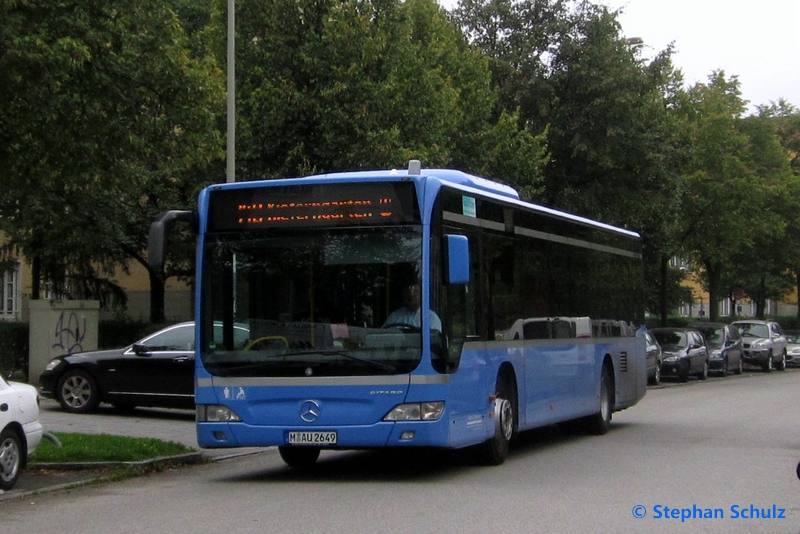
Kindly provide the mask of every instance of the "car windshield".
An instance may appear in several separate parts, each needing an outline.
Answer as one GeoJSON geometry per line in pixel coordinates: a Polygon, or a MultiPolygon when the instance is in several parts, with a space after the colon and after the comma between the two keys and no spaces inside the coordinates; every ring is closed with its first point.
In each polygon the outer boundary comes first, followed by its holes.
{"type": "Polygon", "coordinates": [[[268,233],[224,234],[210,241],[206,251],[205,304],[211,311],[215,322],[224,325],[212,336],[207,334],[201,357],[208,372],[222,376],[343,376],[409,373],[421,360],[421,334],[419,313],[409,324],[388,324],[390,312],[408,305],[404,288],[419,284],[421,257],[421,227],[414,225],[374,229],[367,228],[299,229],[268,233]],[[236,347],[233,331],[226,332],[232,324],[245,325],[250,337],[244,347],[236,347]]]}
{"type": "Polygon", "coordinates": [[[723,345],[724,341],[724,328],[705,327],[707,328],[698,328],[703,335],[707,342],[710,347],[719,347],[723,345]]]}
{"type": "Polygon", "coordinates": [[[668,331],[658,331],[653,334],[664,350],[671,350],[685,348],[688,346],[688,338],[686,332],[668,331]]]}
{"type": "Polygon", "coordinates": [[[736,326],[740,332],[742,336],[747,337],[769,338],[769,330],[768,326],[763,324],[757,323],[737,323],[736,326]]]}

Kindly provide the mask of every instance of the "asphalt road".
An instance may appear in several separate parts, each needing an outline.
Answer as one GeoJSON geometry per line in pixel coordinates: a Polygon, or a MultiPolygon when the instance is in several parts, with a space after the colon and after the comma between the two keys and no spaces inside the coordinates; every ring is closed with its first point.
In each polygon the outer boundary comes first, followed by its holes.
{"type": "MultiPolygon", "coordinates": [[[[459,532],[573,532],[800,533],[800,481],[794,473],[800,454],[800,373],[793,371],[764,374],[757,372],[700,382],[693,378],[686,384],[671,383],[651,390],[639,405],[615,415],[611,431],[605,436],[564,435],[554,427],[525,434],[513,447],[509,461],[498,467],[477,466],[464,454],[373,452],[324,452],[314,470],[298,471],[287,468],[274,450],[145,477],[0,503],[2,527],[7,532],[51,531],[57,524],[59,534],[166,532],[310,532],[343,533],[378,532],[440,533],[459,532]]],[[[120,418],[123,429],[176,435],[178,426],[193,434],[191,416],[167,417],[147,412],[120,418]]],[[[105,430],[118,415],[87,416],[88,427],[64,413],[72,431],[105,430]]],[[[60,413],[44,409],[45,414],[62,420],[60,413]]]]}

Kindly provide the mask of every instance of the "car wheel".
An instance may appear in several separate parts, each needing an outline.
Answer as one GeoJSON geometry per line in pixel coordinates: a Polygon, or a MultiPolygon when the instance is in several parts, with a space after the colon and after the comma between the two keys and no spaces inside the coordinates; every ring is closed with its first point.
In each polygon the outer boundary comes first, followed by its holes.
{"type": "Polygon", "coordinates": [[[95,379],[87,372],[79,369],[68,371],[60,378],[56,391],[56,396],[58,401],[64,410],[71,413],[86,413],[95,409],[99,403],[99,391],[95,379]]]}
{"type": "Polygon", "coordinates": [[[785,351],[781,354],[781,358],[776,367],[777,371],[785,371],[786,369],[786,353],[785,351]]]}
{"type": "Polygon", "coordinates": [[[768,355],[766,362],[762,365],[762,370],[767,373],[771,372],[773,368],[773,357],[771,351],[768,355]]]}
{"type": "Polygon", "coordinates": [[[708,377],[708,362],[707,360],[703,362],[703,366],[702,371],[698,374],[698,378],[701,380],[706,380],[708,377]]]}
{"type": "Polygon", "coordinates": [[[5,490],[9,490],[13,488],[20,474],[23,462],[22,440],[17,432],[11,428],[5,428],[0,435],[0,489],[5,490]]]}
{"type": "Polygon", "coordinates": [[[652,385],[659,385],[661,380],[661,365],[659,361],[656,365],[653,378],[652,379],[652,385]]]}
{"type": "Polygon", "coordinates": [[[279,453],[284,462],[289,466],[298,468],[309,467],[315,463],[320,454],[320,448],[316,447],[294,446],[279,446],[279,453]]]}
{"type": "Polygon", "coordinates": [[[740,357],[738,361],[738,364],[734,372],[737,375],[741,375],[743,372],[743,360],[741,356],[740,357]]]}

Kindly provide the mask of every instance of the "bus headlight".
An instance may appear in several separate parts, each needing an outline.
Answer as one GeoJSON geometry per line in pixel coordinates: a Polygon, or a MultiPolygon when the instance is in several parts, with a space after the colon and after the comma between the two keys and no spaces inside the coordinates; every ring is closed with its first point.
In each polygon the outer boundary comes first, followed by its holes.
{"type": "Polygon", "coordinates": [[[227,407],[220,405],[196,405],[196,416],[197,422],[237,422],[242,421],[240,417],[227,407]]]}
{"type": "Polygon", "coordinates": [[[440,418],[444,410],[444,402],[425,402],[421,403],[411,403],[398,405],[394,408],[384,417],[384,421],[434,421],[440,418]]]}

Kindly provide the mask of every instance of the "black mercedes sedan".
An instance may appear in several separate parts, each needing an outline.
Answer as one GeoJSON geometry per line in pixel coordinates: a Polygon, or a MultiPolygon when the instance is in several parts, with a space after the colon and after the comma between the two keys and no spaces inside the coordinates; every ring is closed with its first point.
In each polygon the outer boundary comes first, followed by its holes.
{"type": "MultiPolygon", "coordinates": [[[[147,406],[194,409],[195,331],[194,322],[184,322],[166,328],[143,338],[132,345],[119,349],[85,352],[59,356],[49,362],[39,379],[40,393],[43,397],[56,399],[64,410],[74,413],[86,413],[92,411],[102,402],[110,403],[119,410],[129,410],[138,406],[147,406]]],[[[247,343],[249,332],[244,326],[235,328],[235,344],[243,346],[247,343]]]]}

